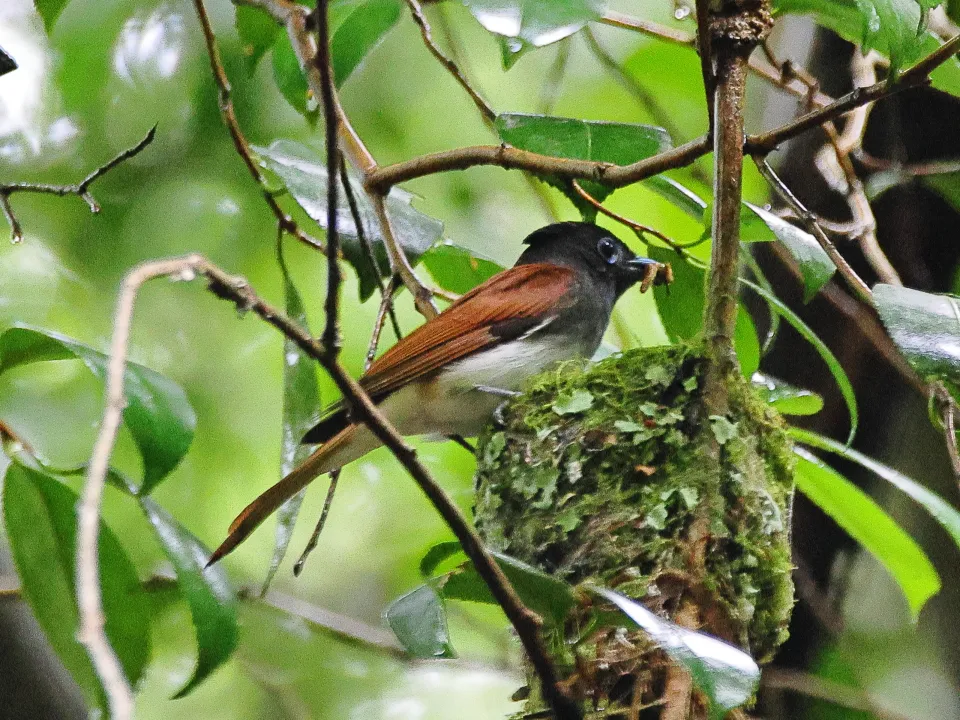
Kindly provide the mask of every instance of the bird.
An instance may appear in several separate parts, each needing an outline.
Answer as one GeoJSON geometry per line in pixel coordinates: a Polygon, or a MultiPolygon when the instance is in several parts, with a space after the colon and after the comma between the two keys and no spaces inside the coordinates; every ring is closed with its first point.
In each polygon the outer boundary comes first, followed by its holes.
{"type": "MultiPolygon", "coordinates": [[[[637,255],[608,230],[589,222],[558,222],[533,231],[523,242],[527,245],[514,266],[491,277],[399,341],[372,364],[358,383],[402,436],[476,436],[506,398],[519,393],[526,380],[560,361],[593,355],[599,347],[616,302],[632,285],[669,282],[669,267],[637,255]]],[[[232,523],[226,538],[210,557],[209,566],[228,554],[283,503],[321,475],[339,469],[382,444],[363,423],[354,422],[343,400],[328,408],[321,421],[305,434],[302,443],[320,445],[306,460],[249,504],[232,523]]]]}

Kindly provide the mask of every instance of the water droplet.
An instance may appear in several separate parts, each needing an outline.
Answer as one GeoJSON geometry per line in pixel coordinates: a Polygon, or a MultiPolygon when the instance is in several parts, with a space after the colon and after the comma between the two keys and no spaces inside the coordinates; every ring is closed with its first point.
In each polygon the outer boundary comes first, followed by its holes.
{"type": "Polygon", "coordinates": [[[300,354],[295,351],[291,351],[285,354],[285,358],[287,365],[292,367],[292,366],[296,365],[300,358],[300,354]]]}
{"type": "Polygon", "coordinates": [[[682,20],[688,17],[691,13],[691,9],[689,6],[685,6],[681,5],[675,9],[674,16],[676,20],[682,20]]]}

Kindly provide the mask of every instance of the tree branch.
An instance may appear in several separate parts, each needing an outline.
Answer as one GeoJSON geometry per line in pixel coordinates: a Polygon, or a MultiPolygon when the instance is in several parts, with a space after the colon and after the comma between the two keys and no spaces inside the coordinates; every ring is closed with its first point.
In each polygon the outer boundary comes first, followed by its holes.
{"type": "Polygon", "coordinates": [[[0,184],[0,207],[11,229],[11,239],[13,243],[20,243],[23,238],[22,227],[13,211],[9,198],[12,194],[19,193],[50,194],[62,197],[75,194],[86,202],[91,212],[95,214],[100,212],[101,207],[90,192],[89,187],[98,179],[122,163],[138,154],[152,142],[155,136],[156,125],[136,145],[123,151],[104,164],[96,168],[78,183],[70,185],[57,185],[42,183],[17,182],[0,184]]]}
{"type": "Polygon", "coordinates": [[[418,0],[405,0],[411,11],[412,16],[420,31],[423,41],[431,53],[467,93],[485,119],[492,123],[496,117],[496,112],[471,85],[454,60],[447,56],[439,47],[433,39],[430,25],[425,16],[418,0]]]}
{"type": "Polygon", "coordinates": [[[233,277],[198,254],[180,258],[147,263],[132,270],[125,279],[118,303],[107,373],[107,403],[103,423],[90,464],[79,513],[77,565],[77,592],[81,615],[81,637],[109,691],[112,708],[116,707],[121,720],[127,720],[132,710],[132,694],[103,631],[103,617],[98,578],[97,547],[101,499],[107,471],[124,405],[124,373],[134,301],[139,288],[149,279],[165,276],[190,281],[200,274],[209,280],[209,291],[262,318],[325,368],[357,416],[394,455],[447,523],[477,571],[512,624],[544,688],[545,697],[558,720],[580,720],[582,714],[560,686],[548,652],[540,635],[541,619],[523,605],[512,586],[454,502],[431,477],[423,464],[359,385],[327,349],[290,318],[261,299],[244,278],[233,277]]]}
{"type": "Polygon", "coordinates": [[[763,156],[754,154],[752,157],[758,169],[784,203],[794,211],[807,230],[815,237],[857,297],[869,306],[873,307],[872,293],[867,285],[846,260],[820,226],[815,215],[807,209],[778,176],[763,156]]]}
{"type": "Polygon", "coordinates": [[[334,84],[329,43],[330,39],[328,11],[328,0],[317,0],[316,10],[317,26],[317,51],[314,62],[321,79],[321,98],[324,117],[327,160],[327,248],[327,292],[324,306],[326,318],[322,339],[323,345],[335,360],[342,344],[339,329],[339,297],[342,277],[339,259],[340,245],[338,231],[338,200],[340,152],[338,146],[338,121],[334,100],[334,84]]]}
{"type": "Polygon", "coordinates": [[[214,33],[203,0],[193,0],[203,34],[213,77],[218,91],[218,105],[222,119],[230,134],[237,152],[242,159],[250,174],[259,187],[264,200],[276,219],[281,229],[303,243],[322,252],[327,252],[322,243],[299,228],[295,221],[281,208],[269,186],[256,161],[251,148],[239,125],[232,100],[229,80],[224,69],[214,33]]]}

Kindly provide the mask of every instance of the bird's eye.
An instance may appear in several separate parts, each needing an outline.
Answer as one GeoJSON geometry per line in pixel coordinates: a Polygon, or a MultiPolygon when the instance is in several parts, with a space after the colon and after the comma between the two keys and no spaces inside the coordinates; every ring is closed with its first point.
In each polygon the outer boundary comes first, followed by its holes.
{"type": "Polygon", "coordinates": [[[608,264],[613,264],[617,263],[620,257],[620,249],[614,241],[608,238],[604,238],[599,241],[597,248],[598,252],[608,264]]]}

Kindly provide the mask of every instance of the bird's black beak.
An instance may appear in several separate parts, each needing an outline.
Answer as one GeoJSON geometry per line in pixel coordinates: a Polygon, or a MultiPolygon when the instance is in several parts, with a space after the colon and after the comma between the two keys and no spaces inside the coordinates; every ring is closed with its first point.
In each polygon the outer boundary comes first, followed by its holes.
{"type": "Polygon", "coordinates": [[[626,265],[630,268],[636,271],[639,275],[644,275],[648,272],[648,268],[652,266],[659,266],[658,262],[652,259],[638,256],[631,259],[626,262],[626,265]]]}

